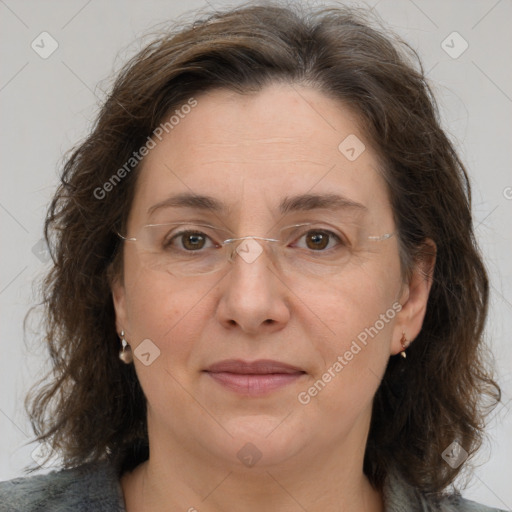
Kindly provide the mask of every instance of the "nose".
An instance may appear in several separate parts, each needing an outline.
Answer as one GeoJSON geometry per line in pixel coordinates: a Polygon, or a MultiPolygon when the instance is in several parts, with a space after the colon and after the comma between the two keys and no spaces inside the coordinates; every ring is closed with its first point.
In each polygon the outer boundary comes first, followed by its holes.
{"type": "Polygon", "coordinates": [[[241,241],[233,253],[229,266],[228,275],[221,282],[222,291],[216,314],[217,318],[228,329],[239,328],[247,334],[269,333],[278,331],[286,325],[290,318],[289,297],[289,290],[271,262],[270,253],[270,248],[265,246],[268,242],[251,238],[241,241]]]}

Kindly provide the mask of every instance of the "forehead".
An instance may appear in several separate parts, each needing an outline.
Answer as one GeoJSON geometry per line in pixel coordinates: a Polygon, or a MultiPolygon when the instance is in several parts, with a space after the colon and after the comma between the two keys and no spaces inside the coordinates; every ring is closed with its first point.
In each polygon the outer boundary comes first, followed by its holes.
{"type": "Polygon", "coordinates": [[[246,210],[252,215],[279,209],[284,197],[307,193],[338,193],[356,202],[382,209],[389,208],[385,183],[378,170],[379,161],[360,130],[357,116],[344,105],[313,89],[287,84],[274,84],[257,93],[243,95],[223,89],[215,90],[196,97],[197,105],[166,133],[145,158],[139,175],[132,213],[135,217],[147,216],[152,207],[172,195],[183,193],[217,197],[226,207],[226,211],[240,215],[246,210]],[[339,149],[344,140],[350,141],[360,155],[353,161],[339,149]]]}

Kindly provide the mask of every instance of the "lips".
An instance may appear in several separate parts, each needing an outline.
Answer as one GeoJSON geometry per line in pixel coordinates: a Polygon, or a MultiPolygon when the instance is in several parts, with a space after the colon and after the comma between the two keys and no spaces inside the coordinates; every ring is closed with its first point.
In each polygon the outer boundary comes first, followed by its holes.
{"type": "Polygon", "coordinates": [[[258,375],[281,374],[291,374],[306,373],[302,369],[288,364],[272,360],[259,360],[252,362],[248,362],[241,360],[225,360],[212,365],[205,371],[212,373],[230,373],[244,375],[258,375]]]}
{"type": "Polygon", "coordinates": [[[255,397],[269,394],[294,382],[302,377],[306,372],[300,368],[281,362],[270,360],[260,360],[251,362],[247,362],[242,360],[225,360],[212,365],[205,371],[207,375],[224,388],[243,396],[248,397],[255,397]]]}

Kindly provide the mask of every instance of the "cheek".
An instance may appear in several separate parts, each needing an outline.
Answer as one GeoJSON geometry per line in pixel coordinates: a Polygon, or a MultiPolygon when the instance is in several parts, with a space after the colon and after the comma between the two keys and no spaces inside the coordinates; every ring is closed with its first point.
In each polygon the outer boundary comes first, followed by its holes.
{"type": "Polygon", "coordinates": [[[340,279],[333,283],[329,293],[317,294],[314,308],[319,312],[319,322],[316,322],[316,334],[310,330],[309,335],[315,346],[315,351],[321,355],[321,363],[316,369],[310,394],[325,408],[339,411],[346,406],[356,411],[372,398],[379,384],[389,357],[395,319],[400,306],[396,301],[400,284],[399,265],[395,259],[390,259],[384,267],[378,264],[347,273],[340,279]]]}
{"type": "MultiPolygon", "coordinates": [[[[318,287],[310,286],[300,291],[306,305],[311,305],[311,309],[318,313],[319,320],[329,328],[325,331],[330,333],[333,339],[340,341],[333,345],[338,349],[379,320],[381,315],[386,313],[397,299],[400,286],[400,279],[399,266],[393,259],[383,260],[369,264],[355,266],[336,276],[326,286],[318,287]]],[[[379,331],[387,331],[395,316],[395,310],[391,310],[387,316],[385,326],[379,322],[379,331]]]]}
{"type": "Polygon", "coordinates": [[[197,286],[176,286],[169,275],[150,271],[140,271],[137,278],[126,284],[128,312],[130,320],[132,348],[136,352],[139,344],[144,340],[149,339],[158,347],[159,355],[148,367],[140,359],[134,358],[137,376],[145,394],[149,399],[148,406],[152,409],[158,409],[160,415],[165,415],[170,401],[178,407],[190,407],[188,395],[182,386],[188,382],[192,356],[205,326],[206,319],[209,318],[204,309],[204,294],[209,290],[202,290],[197,286]]]}
{"type": "Polygon", "coordinates": [[[156,344],[163,355],[171,351],[175,360],[182,359],[190,350],[191,345],[201,330],[205,317],[203,300],[208,291],[194,282],[190,283],[182,281],[177,284],[169,274],[140,268],[127,262],[125,283],[126,295],[126,310],[129,321],[131,342],[135,347],[143,340],[148,338],[156,344]]]}

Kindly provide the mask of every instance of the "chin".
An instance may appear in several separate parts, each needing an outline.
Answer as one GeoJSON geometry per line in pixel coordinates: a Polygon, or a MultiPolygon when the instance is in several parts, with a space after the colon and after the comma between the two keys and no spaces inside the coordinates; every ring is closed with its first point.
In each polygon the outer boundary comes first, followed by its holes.
{"type": "Polygon", "coordinates": [[[223,423],[226,429],[233,437],[224,436],[217,448],[221,452],[221,457],[225,458],[227,452],[231,463],[238,469],[251,468],[267,468],[284,463],[305,448],[309,441],[296,435],[304,430],[288,421],[286,414],[278,417],[262,415],[244,416],[223,423]]]}

